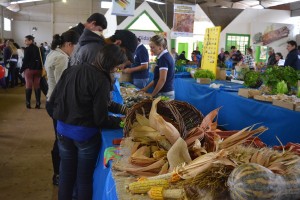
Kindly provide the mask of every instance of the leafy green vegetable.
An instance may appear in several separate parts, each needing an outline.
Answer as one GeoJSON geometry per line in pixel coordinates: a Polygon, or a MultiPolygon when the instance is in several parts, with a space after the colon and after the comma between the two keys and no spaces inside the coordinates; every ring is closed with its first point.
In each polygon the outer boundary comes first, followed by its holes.
{"type": "Polygon", "coordinates": [[[216,77],[215,76],[210,70],[206,70],[198,69],[194,74],[194,78],[210,78],[211,80],[215,80],[216,77]]]}
{"type": "Polygon", "coordinates": [[[277,93],[280,94],[284,94],[288,93],[288,89],[287,85],[285,81],[280,81],[282,82],[278,82],[277,85],[277,93]]]}
{"type": "Polygon", "coordinates": [[[125,124],[124,120],[123,122],[122,120],[119,125],[121,128],[124,128],[125,124]]]}
{"type": "Polygon", "coordinates": [[[298,75],[296,71],[291,67],[287,66],[285,67],[273,66],[269,66],[262,75],[262,78],[265,85],[271,88],[273,94],[276,94],[277,92],[277,83],[279,83],[281,81],[285,81],[285,82],[287,85],[288,90],[292,89],[290,88],[297,85],[296,84],[298,79],[298,75]]]}
{"type": "Polygon", "coordinates": [[[244,76],[244,84],[246,87],[255,88],[259,87],[261,85],[262,81],[261,82],[260,72],[254,71],[247,71],[244,76]]]}
{"type": "Polygon", "coordinates": [[[167,101],[171,99],[170,98],[166,96],[161,96],[161,100],[163,101],[167,101]]]}
{"type": "Polygon", "coordinates": [[[177,60],[175,64],[175,66],[180,66],[188,64],[187,63],[187,61],[185,60],[177,60]]]}

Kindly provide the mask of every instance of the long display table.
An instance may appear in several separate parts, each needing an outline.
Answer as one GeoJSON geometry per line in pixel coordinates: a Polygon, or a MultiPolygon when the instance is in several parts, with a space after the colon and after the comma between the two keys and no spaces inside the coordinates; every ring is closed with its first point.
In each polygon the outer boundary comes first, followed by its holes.
{"type": "Polygon", "coordinates": [[[117,199],[116,196],[116,192],[113,179],[112,180],[110,165],[112,163],[109,163],[108,167],[105,167],[103,163],[104,159],[104,152],[106,148],[113,146],[113,140],[118,138],[122,138],[123,136],[123,129],[118,129],[114,130],[104,129],[106,130],[102,130],[101,141],[101,149],[99,153],[97,164],[94,173],[93,194],[93,200],[100,200],[117,199]]]}
{"type": "MultiPolygon", "coordinates": [[[[259,123],[269,128],[269,130],[262,134],[260,137],[267,145],[280,145],[275,136],[277,136],[283,144],[290,142],[295,142],[300,143],[300,127],[298,123],[300,122],[300,113],[272,105],[273,104],[258,101],[238,96],[236,90],[240,85],[229,82],[217,82],[224,84],[226,89],[214,89],[209,87],[209,85],[203,85],[196,83],[194,79],[176,78],[175,81],[175,99],[177,100],[189,102],[193,105],[205,115],[214,109],[221,107],[218,117],[218,124],[229,130],[239,130],[248,126],[259,123]]],[[[118,200],[116,190],[110,167],[106,168],[103,164],[104,152],[105,148],[113,146],[112,141],[116,138],[121,138],[123,135],[122,129],[116,130],[102,130],[102,144],[98,162],[94,174],[94,191],[93,200],[118,200]]]]}
{"type": "Polygon", "coordinates": [[[284,145],[289,142],[293,142],[300,143],[300,112],[293,111],[283,108],[275,106],[270,103],[258,101],[253,99],[249,99],[239,96],[234,89],[230,90],[229,88],[236,88],[237,85],[230,82],[223,81],[222,83],[226,86],[227,90],[210,88],[209,85],[199,84],[193,79],[184,79],[178,78],[174,80],[175,92],[175,99],[177,100],[189,102],[193,105],[205,115],[216,108],[221,107],[218,117],[218,124],[228,130],[241,130],[241,129],[258,123],[269,128],[266,132],[259,136],[267,145],[280,145],[276,138],[276,135],[284,145]]]}

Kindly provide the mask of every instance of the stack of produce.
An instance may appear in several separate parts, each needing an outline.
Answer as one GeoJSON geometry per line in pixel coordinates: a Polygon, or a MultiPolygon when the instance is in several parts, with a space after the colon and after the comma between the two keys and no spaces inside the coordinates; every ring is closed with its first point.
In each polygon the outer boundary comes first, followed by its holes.
{"type": "Polygon", "coordinates": [[[121,86],[120,88],[122,97],[124,101],[124,105],[129,108],[133,106],[135,104],[142,101],[142,100],[149,99],[149,97],[144,95],[144,93],[139,93],[137,88],[136,88],[132,85],[128,85],[126,86],[121,86]]]}
{"type": "MultiPolygon", "coordinates": [[[[136,194],[148,194],[151,199],[250,199],[300,199],[300,157],[287,149],[280,152],[266,147],[255,135],[263,133],[267,128],[262,126],[255,129],[251,126],[239,131],[218,131],[216,119],[219,109],[217,109],[208,114],[199,124],[185,129],[186,118],[181,122],[173,120],[181,117],[166,117],[167,112],[158,112],[161,108],[166,110],[168,106],[159,99],[154,99],[150,112],[138,113],[132,108],[130,114],[135,113],[135,115],[130,115],[125,124],[125,133],[127,137],[123,140],[121,148],[123,156],[119,161],[115,162],[113,168],[124,173],[139,176],[138,182],[133,180],[125,184],[134,199],[140,199],[136,194]]],[[[169,102],[169,106],[173,104],[169,102]]]]}

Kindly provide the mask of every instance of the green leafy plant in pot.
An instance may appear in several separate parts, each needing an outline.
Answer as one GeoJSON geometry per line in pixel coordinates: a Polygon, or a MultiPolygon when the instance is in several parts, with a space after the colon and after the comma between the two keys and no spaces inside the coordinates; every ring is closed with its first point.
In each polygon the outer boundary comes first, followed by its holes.
{"type": "Polygon", "coordinates": [[[262,85],[262,81],[260,72],[254,71],[250,70],[252,71],[247,71],[244,75],[244,85],[247,87],[253,88],[257,88],[261,86],[262,85]]]}

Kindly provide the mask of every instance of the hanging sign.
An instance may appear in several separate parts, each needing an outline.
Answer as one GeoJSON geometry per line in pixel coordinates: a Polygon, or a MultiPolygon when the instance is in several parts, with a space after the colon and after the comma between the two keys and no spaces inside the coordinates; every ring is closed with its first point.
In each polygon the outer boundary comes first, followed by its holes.
{"type": "Polygon", "coordinates": [[[174,5],[174,9],[173,26],[172,37],[176,37],[175,38],[179,36],[188,37],[192,37],[193,35],[194,22],[195,10],[195,5],[175,4],[174,5]]]}
{"type": "Polygon", "coordinates": [[[134,16],[135,2],[135,0],[113,0],[112,9],[112,15],[123,16],[134,16]]]}

